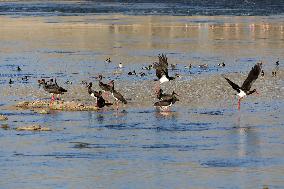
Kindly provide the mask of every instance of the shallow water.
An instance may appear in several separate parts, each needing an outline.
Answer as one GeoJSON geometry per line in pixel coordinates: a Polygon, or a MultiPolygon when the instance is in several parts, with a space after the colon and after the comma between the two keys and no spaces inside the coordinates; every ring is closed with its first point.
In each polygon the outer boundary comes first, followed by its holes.
{"type": "Polygon", "coordinates": [[[0,153],[0,188],[79,188],[261,188],[265,186],[272,188],[283,188],[284,156],[283,147],[284,127],[283,112],[283,72],[280,68],[278,77],[271,77],[271,72],[277,59],[283,62],[284,33],[282,16],[258,17],[203,17],[133,16],[113,15],[89,15],[83,16],[10,18],[6,16],[1,16],[0,65],[1,108],[0,113],[8,116],[9,120],[0,124],[7,124],[10,128],[0,130],[0,142],[2,146],[0,153]],[[79,83],[83,80],[96,82],[95,78],[100,72],[106,76],[105,80],[116,79],[117,86],[129,100],[129,104],[118,111],[107,109],[96,112],[61,112],[55,111],[48,115],[40,115],[28,110],[17,111],[6,108],[20,101],[49,97],[36,85],[36,80],[42,77],[57,77],[59,83],[71,92],[62,97],[69,100],[80,99],[85,102],[93,103],[79,83]],[[178,63],[177,69],[169,73],[180,73],[182,77],[162,87],[176,90],[182,100],[173,106],[170,112],[160,112],[154,109],[152,105],[156,100],[152,91],[154,84],[154,71],[148,71],[146,77],[127,76],[128,71],[137,70],[142,71],[141,67],[152,63],[157,60],[157,54],[166,52],[170,63],[178,63]],[[221,79],[221,74],[227,74],[239,84],[253,65],[261,59],[264,63],[265,77],[257,80],[255,85],[260,91],[260,97],[252,96],[244,100],[240,112],[231,104],[232,89],[221,79]],[[26,132],[13,130],[17,127],[37,123],[49,127],[54,131],[48,132],[26,132]],[[205,70],[199,69],[198,64],[208,63],[209,69],[205,70]],[[220,68],[216,65],[224,60],[226,68],[220,68]],[[193,63],[194,68],[187,70],[183,66],[193,63]],[[107,64],[103,61],[110,56],[113,63],[107,64]],[[116,67],[122,61],[125,67],[121,70],[116,67]],[[20,79],[26,75],[30,76],[28,82],[20,79]],[[10,86],[8,82],[11,77],[16,82],[10,86]],[[17,66],[21,67],[23,71],[17,72],[17,66]],[[64,84],[68,80],[73,84],[64,84]]]}
{"type": "Polygon", "coordinates": [[[186,1],[172,0],[168,2],[158,0],[154,0],[125,1],[121,0],[111,1],[106,0],[92,1],[77,0],[77,1],[72,0],[56,1],[29,1],[25,0],[17,1],[4,1],[0,1],[0,14],[4,15],[23,16],[69,16],[76,15],[74,16],[89,14],[114,14],[137,15],[177,15],[181,16],[204,15],[208,16],[217,15],[240,15],[244,16],[251,15],[249,16],[278,15],[284,13],[284,4],[283,0],[275,1],[245,0],[238,1],[226,0],[218,0],[214,1],[208,0],[197,1],[191,0],[186,1]]]}

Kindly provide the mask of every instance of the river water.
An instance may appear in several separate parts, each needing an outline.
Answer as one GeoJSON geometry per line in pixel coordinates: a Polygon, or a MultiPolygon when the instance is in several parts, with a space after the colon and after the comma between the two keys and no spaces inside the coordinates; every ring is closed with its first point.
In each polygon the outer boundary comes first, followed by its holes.
{"type": "MultiPolygon", "coordinates": [[[[0,188],[203,188],[284,188],[284,157],[283,144],[284,132],[283,73],[282,66],[284,58],[284,24],[282,15],[265,14],[250,16],[243,14],[219,16],[197,15],[167,16],[161,13],[153,14],[118,12],[96,14],[90,6],[85,15],[75,10],[74,2],[60,2],[63,7],[61,11],[52,3],[43,4],[38,2],[21,3],[9,2],[1,3],[0,30],[0,113],[10,118],[0,124],[9,128],[0,130],[0,188]],[[86,90],[79,84],[83,80],[98,82],[94,77],[101,73],[105,75],[105,80],[115,79],[118,87],[130,102],[119,110],[107,109],[90,112],[70,112],[54,111],[46,115],[41,115],[29,110],[13,110],[8,107],[20,101],[47,98],[48,94],[38,88],[36,81],[43,77],[57,77],[60,84],[70,91],[63,97],[69,100],[78,99],[88,103],[93,103],[93,99],[88,96],[86,90]],[[169,92],[175,90],[180,96],[180,101],[172,107],[170,112],[160,112],[152,106],[156,100],[153,91],[155,74],[153,70],[144,72],[141,68],[156,61],[158,53],[166,53],[170,63],[177,63],[177,70],[170,70],[170,74],[179,73],[182,77],[162,87],[169,92]],[[237,83],[241,83],[251,68],[258,61],[263,61],[264,77],[257,80],[255,86],[260,92],[260,96],[252,96],[243,101],[240,112],[231,103],[233,92],[221,75],[225,74],[237,83]],[[16,131],[15,127],[38,124],[52,128],[51,132],[40,132],[16,131]],[[281,61],[278,76],[272,78],[271,73],[277,60],[281,61]],[[147,73],[145,77],[127,76],[128,72],[134,70],[147,73]],[[205,70],[198,68],[198,64],[208,64],[209,68],[205,70]],[[227,65],[222,69],[216,65],[222,61],[227,65]],[[123,69],[117,69],[119,61],[125,65],[123,69]],[[194,66],[189,72],[185,67],[190,63],[194,66]],[[108,64],[103,61],[109,57],[113,60],[108,64]],[[21,80],[23,76],[28,76],[28,81],[21,80]],[[9,79],[13,80],[15,84],[9,85],[9,79]],[[17,66],[21,67],[22,71],[17,71],[17,66]],[[65,10],[68,3],[71,8],[65,10]]],[[[100,6],[119,6],[118,10],[127,9],[130,5],[118,3],[101,3],[100,6]]],[[[157,4],[164,10],[171,4],[157,4]]],[[[81,2],[81,6],[88,6],[91,2],[81,2]]],[[[143,9],[138,4],[131,5],[143,9]]]]}

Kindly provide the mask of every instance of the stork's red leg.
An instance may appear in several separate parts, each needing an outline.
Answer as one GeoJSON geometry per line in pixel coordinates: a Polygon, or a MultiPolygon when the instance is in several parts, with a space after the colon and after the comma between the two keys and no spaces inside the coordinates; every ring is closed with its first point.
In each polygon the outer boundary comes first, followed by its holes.
{"type": "Polygon", "coordinates": [[[54,94],[52,94],[51,101],[53,102],[55,99],[54,94]]]}
{"type": "Polygon", "coordinates": [[[240,110],[241,100],[241,98],[239,98],[238,101],[238,110],[240,110]]]}
{"type": "Polygon", "coordinates": [[[50,103],[50,107],[51,107],[55,99],[55,98],[53,93],[51,99],[50,103]]]}
{"type": "Polygon", "coordinates": [[[157,84],[155,84],[154,90],[158,92],[160,89],[160,83],[158,81],[157,84]]]}
{"type": "Polygon", "coordinates": [[[120,102],[116,101],[116,108],[118,111],[119,107],[119,103],[120,102]]]}
{"type": "Polygon", "coordinates": [[[105,99],[109,102],[110,101],[110,97],[109,92],[105,91],[104,93],[105,97],[105,99]]]}

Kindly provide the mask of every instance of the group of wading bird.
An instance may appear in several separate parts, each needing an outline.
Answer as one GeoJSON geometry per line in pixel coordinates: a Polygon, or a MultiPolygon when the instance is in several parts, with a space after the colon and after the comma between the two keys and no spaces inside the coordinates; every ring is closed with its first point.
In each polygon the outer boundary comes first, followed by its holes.
{"type": "MultiPolygon", "coordinates": [[[[166,110],[176,102],[180,100],[176,97],[178,96],[173,90],[172,94],[165,94],[161,88],[160,89],[160,84],[170,81],[175,79],[175,77],[170,77],[168,73],[168,60],[166,55],[162,54],[158,55],[159,61],[153,64],[153,68],[156,69],[156,75],[158,79],[158,84],[156,87],[156,94],[159,101],[154,104],[154,106],[159,108],[162,110],[166,110]]],[[[107,93],[107,94],[111,93],[115,100],[118,109],[118,101],[122,102],[123,104],[127,104],[127,102],[123,95],[116,90],[114,86],[114,79],[108,83],[103,83],[102,80],[103,79],[102,75],[99,75],[99,83],[100,91],[96,91],[92,89],[92,82],[86,84],[87,90],[90,96],[96,100],[96,104],[98,108],[102,108],[105,106],[110,106],[114,104],[107,102],[103,97],[103,93],[107,93]]],[[[262,70],[262,64],[263,63],[259,62],[252,68],[247,77],[241,87],[226,77],[223,76],[224,78],[237,93],[238,99],[238,109],[240,109],[240,104],[242,99],[247,96],[256,93],[258,93],[256,89],[251,90],[252,85],[256,80],[260,74],[265,74],[262,70]]],[[[59,99],[60,95],[68,91],[67,90],[59,86],[56,81],[52,79],[48,81],[44,79],[38,81],[40,85],[42,85],[44,90],[52,94],[51,105],[55,100],[54,94],[57,94],[57,99],[59,99]]],[[[278,64],[279,66],[279,61],[275,63],[278,64]]]]}

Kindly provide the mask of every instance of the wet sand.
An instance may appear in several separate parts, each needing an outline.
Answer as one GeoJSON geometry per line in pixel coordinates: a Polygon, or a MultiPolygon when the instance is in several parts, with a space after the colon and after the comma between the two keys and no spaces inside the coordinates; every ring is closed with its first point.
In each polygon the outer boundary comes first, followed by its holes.
{"type": "MultiPolygon", "coordinates": [[[[232,102],[236,103],[237,97],[235,97],[235,92],[223,77],[223,75],[217,74],[206,76],[191,76],[190,74],[183,76],[188,77],[187,80],[181,76],[173,81],[161,85],[165,93],[177,92],[180,101],[176,105],[181,107],[202,108],[219,108],[231,106],[232,102]]],[[[135,108],[148,107],[153,107],[154,103],[158,101],[156,97],[155,88],[158,82],[153,80],[156,76],[153,73],[147,81],[131,81],[131,77],[138,77],[136,76],[129,76],[129,81],[119,81],[115,82],[116,89],[121,92],[128,101],[128,105],[123,105],[124,108],[135,107],[135,108]]],[[[256,88],[260,94],[254,94],[244,99],[244,102],[259,103],[262,101],[276,100],[284,98],[283,87],[283,71],[279,70],[276,77],[272,77],[270,72],[267,73],[268,76],[260,77],[254,84],[252,89],[256,88]]],[[[13,85],[2,90],[2,95],[7,97],[10,96],[16,96],[20,100],[26,99],[31,101],[46,100],[50,95],[41,88],[30,85],[13,85]]],[[[62,96],[62,101],[69,102],[73,102],[79,106],[83,104],[95,106],[95,101],[87,92],[85,85],[79,84],[71,84],[63,86],[70,91],[63,95],[62,96]]],[[[225,74],[233,81],[241,85],[246,78],[248,73],[241,74],[237,73],[225,74]]],[[[110,93],[105,93],[104,98],[110,102],[115,103],[115,100],[110,93]]],[[[93,89],[100,90],[97,80],[90,80],[95,82],[93,89]]],[[[121,72],[125,75],[128,73],[121,72]]],[[[60,104],[59,100],[56,104],[60,104]]],[[[46,106],[44,103],[43,108],[46,106]]]]}
{"type": "Polygon", "coordinates": [[[5,147],[0,150],[0,164],[2,171],[0,185],[6,188],[37,188],[40,183],[41,188],[81,187],[86,188],[248,188],[261,188],[265,186],[272,188],[280,188],[284,186],[282,177],[284,169],[282,146],[284,121],[283,96],[284,24],[282,16],[253,17],[151,16],[93,15],[89,16],[17,17],[0,16],[0,71],[0,114],[9,118],[1,122],[0,141],[5,147]],[[80,84],[83,80],[94,83],[94,89],[99,90],[97,78],[98,74],[103,74],[105,82],[114,79],[116,89],[122,93],[129,102],[118,111],[113,108],[108,108],[96,111],[76,112],[52,111],[48,114],[42,114],[29,110],[15,110],[10,108],[22,101],[48,100],[49,96],[43,89],[38,87],[37,80],[41,78],[57,78],[58,83],[69,91],[61,97],[65,102],[72,101],[92,106],[95,101],[88,95],[86,87],[80,84]],[[169,70],[170,75],[180,74],[180,78],[160,86],[168,93],[175,91],[179,94],[180,101],[173,106],[171,112],[159,112],[152,106],[156,100],[154,91],[156,75],[154,70],[146,71],[141,68],[156,62],[158,53],[166,53],[170,64],[177,64],[176,70],[169,70]],[[236,98],[232,105],[233,90],[221,76],[225,75],[240,85],[254,64],[262,60],[265,76],[258,79],[253,85],[261,94],[250,96],[243,101],[241,111],[237,111],[236,98]],[[37,124],[50,128],[51,132],[16,131],[18,127],[37,124]],[[272,77],[271,73],[278,58],[280,66],[276,77],[272,77]],[[127,76],[128,71],[145,72],[146,76],[127,76]],[[199,69],[198,64],[208,64],[208,69],[199,69]],[[216,65],[224,61],[226,65],[223,69],[216,65]],[[121,69],[117,68],[120,61],[125,66],[121,69]],[[186,68],[190,63],[194,66],[190,70],[186,68]],[[110,56],[112,63],[104,62],[110,56]],[[9,79],[14,80],[13,84],[9,85],[9,79]],[[28,81],[21,80],[27,75],[28,81]],[[17,71],[17,66],[21,67],[22,71],[17,71]]]}

